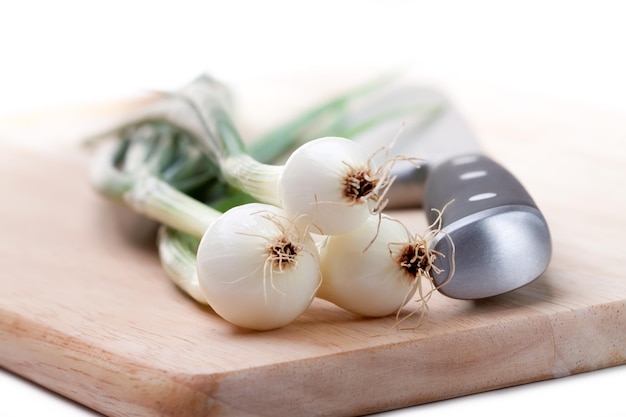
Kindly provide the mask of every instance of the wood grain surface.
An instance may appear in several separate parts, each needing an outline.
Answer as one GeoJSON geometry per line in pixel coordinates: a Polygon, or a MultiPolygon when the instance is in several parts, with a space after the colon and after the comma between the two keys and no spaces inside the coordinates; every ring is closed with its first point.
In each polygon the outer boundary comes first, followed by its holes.
{"type": "MultiPolygon", "coordinates": [[[[548,271],[532,284],[512,293],[480,301],[452,300],[435,293],[427,318],[414,328],[397,330],[392,317],[365,320],[319,299],[292,325],[270,332],[245,331],[227,323],[180,292],[165,276],[158,261],[151,228],[97,195],[87,182],[88,155],[76,147],[34,149],[4,143],[0,149],[0,366],[109,416],[224,416],[360,415],[577,373],[626,363],[626,280],[622,233],[626,231],[626,157],[621,146],[626,135],[625,119],[575,106],[459,88],[454,96],[490,155],[508,167],[525,184],[548,219],[553,237],[554,255],[548,271]]],[[[415,229],[425,228],[423,212],[409,211],[396,213],[415,229]]],[[[34,136],[51,135],[41,125],[34,136]]],[[[411,302],[404,310],[408,312],[417,305],[411,302]]]]}

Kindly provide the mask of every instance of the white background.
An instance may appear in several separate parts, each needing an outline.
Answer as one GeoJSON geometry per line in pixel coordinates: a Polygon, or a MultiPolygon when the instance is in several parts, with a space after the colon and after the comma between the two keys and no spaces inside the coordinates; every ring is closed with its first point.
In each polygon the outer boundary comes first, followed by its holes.
{"type": "MultiPolygon", "coordinates": [[[[468,82],[488,87],[577,103],[626,114],[626,14],[620,1],[365,1],[277,1],[127,1],[87,2],[58,0],[54,1],[0,2],[0,118],[53,107],[117,98],[145,89],[174,88],[204,70],[227,82],[270,75],[406,67],[433,79],[468,82]]],[[[623,395],[626,384],[626,371],[622,367],[395,412],[391,415],[449,415],[462,412],[480,412],[484,415],[517,415],[558,410],[560,415],[625,415],[623,395]]],[[[8,374],[0,371],[0,416],[54,415],[85,416],[92,413],[8,374]]]]}
{"type": "Polygon", "coordinates": [[[300,71],[372,67],[392,68],[406,64],[427,75],[453,79],[462,79],[612,108],[626,109],[626,62],[623,58],[626,39],[625,12],[620,1],[401,1],[395,0],[241,1],[126,1],[88,2],[59,0],[34,2],[26,1],[0,3],[0,113],[10,112],[94,98],[111,97],[136,89],[176,86],[205,69],[224,80],[300,71]]]}

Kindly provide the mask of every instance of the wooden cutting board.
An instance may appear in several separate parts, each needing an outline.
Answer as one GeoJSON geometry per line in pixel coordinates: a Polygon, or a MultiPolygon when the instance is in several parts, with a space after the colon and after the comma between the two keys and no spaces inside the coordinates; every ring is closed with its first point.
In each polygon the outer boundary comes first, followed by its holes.
{"type": "MultiPolygon", "coordinates": [[[[177,290],[161,271],[151,233],[130,232],[134,220],[94,193],[87,181],[88,157],[76,147],[26,149],[5,143],[0,150],[0,366],[109,416],[203,416],[360,415],[617,365],[626,363],[626,277],[622,233],[626,232],[626,158],[622,145],[626,132],[624,117],[535,99],[459,88],[453,94],[491,156],[506,165],[525,184],[550,222],[555,252],[549,270],[535,282],[513,293],[480,301],[458,301],[434,294],[427,319],[413,329],[396,330],[393,317],[365,320],[318,299],[294,324],[271,332],[249,332],[230,325],[177,290]]],[[[79,115],[63,119],[30,120],[22,126],[34,137],[47,138],[89,121],[79,115]]],[[[409,211],[397,213],[418,231],[424,227],[423,212],[409,211]]]]}

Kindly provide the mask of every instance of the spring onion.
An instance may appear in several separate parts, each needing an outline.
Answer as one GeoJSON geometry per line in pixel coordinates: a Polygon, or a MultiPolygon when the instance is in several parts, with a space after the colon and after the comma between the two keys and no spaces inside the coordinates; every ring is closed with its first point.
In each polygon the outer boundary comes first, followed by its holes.
{"type": "Polygon", "coordinates": [[[218,98],[206,97],[202,105],[190,100],[190,104],[198,113],[205,125],[207,133],[200,143],[215,157],[226,182],[262,202],[282,207],[290,217],[309,223],[315,233],[330,235],[348,232],[362,223],[369,213],[382,211],[385,205],[384,194],[393,181],[389,176],[390,170],[386,162],[382,165],[387,169],[376,169],[373,165],[372,158],[364,154],[357,143],[341,137],[325,137],[307,142],[292,153],[284,165],[270,165],[259,162],[247,153],[241,137],[218,98]]]}
{"type": "Polygon", "coordinates": [[[369,217],[360,227],[346,234],[328,237],[320,247],[321,270],[324,279],[317,295],[345,309],[360,315],[372,317],[381,317],[395,313],[399,316],[401,308],[419,291],[418,299],[424,307],[434,290],[432,273],[439,270],[434,264],[436,258],[443,255],[433,250],[429,244],[440,229],[440,217],[429,227],[424,235],[412,234],[401,222],[387,215],[369,217]]]}
{"type": "Polygon", "coordinates": [[[311,303],[320,284],[319,257],[314,241],[309,234],[301,230],[278,207],[257,203],[251,203],[232,208],[213,223],[201,240],[197,253],[197,272],[200,285],[210,306],[225,319],[240,326],[258,330],[266,330],[284,326],[302,314],[311,303]]]}
{"type": "Polygon", "coordinates": [[[300,229],[279,207],[258,203],[249,203],[233,207],[222,214],[182,193],[164,182],[152,177],[138,178],[130,190],[125,193],[125,202],[138,212],[171,228],[201,239],[196,254],[183,256],[172,259],[167,254],[184,253],[181,248],[165,247],[170,240],[163,238],[165,232],[161,232],[160,243],[161,259],[167,273],[174,282],[197,301],[208,303],[218,315],[238,326],[258,330],[268,330],[287,325],[303,313],[312,301],[321,282],[319,267],[319,255],[313,239],[307,231],[300,229]],[[193,259],[196,263],[196,268],[190,263],[193,259]]]}

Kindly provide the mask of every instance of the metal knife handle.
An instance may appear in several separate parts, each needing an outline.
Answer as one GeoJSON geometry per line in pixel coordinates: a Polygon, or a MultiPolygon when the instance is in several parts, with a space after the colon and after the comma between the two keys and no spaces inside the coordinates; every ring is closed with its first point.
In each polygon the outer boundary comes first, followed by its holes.
{"type": "Polygon", "coordinates": [[[551,256],[551,241],[547,222],[530,195],[516,178],[509,171],[486,156],[479,154],[469,154],[455,157],[431,169],[426,182],[424,193],[424,206],[430,223],[434,222],[438,214],[433,209],[441,210],[451,201],[444,211],[442,217],[442,231],[433,242],[433,249],[442,254],[435,263],[443,272],[434,275],[435,284],[442,285],[440,292],[453,298],[468,299],[484,298],[508,292],[531,282],[543,273],[547,267],[551,256]],[[450,277],[452,269],[455,273],[450,277]]]}

